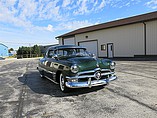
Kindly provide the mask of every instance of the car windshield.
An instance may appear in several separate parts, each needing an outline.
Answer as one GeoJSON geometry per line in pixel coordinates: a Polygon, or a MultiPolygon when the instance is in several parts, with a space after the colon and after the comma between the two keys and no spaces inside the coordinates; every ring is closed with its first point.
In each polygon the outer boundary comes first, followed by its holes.
{"type": "Polygon", "coordinates": [[[71,48],[66,48],[68,49],[62,49],[56,50],[56,54],[60,57],[65,57],[76,56],[80,57],[79,56],[83,57],[81,56],[89,56],[88,51],[87,53],[86,49],[80,48],[73,48],[75,49],[71,48]]]}

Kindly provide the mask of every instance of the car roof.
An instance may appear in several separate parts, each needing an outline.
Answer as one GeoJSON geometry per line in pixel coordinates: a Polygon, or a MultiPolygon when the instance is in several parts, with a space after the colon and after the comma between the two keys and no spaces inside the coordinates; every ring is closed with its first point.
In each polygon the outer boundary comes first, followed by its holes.
{"type": "Polygon", "coordinates": [[[86,49],[85,47],[74,45],[59,45],[57,46],[52,46],[47,49],[50,50],[55,50],[60,49],[64,49],[69,48],[67,49],[71,48],[73,49],[73,48],[86,49]]]}

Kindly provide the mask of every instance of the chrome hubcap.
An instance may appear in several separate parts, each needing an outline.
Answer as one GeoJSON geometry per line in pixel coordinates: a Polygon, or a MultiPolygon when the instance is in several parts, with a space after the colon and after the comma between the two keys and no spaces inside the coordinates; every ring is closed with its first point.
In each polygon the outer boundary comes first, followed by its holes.
{"type": "Polygon", "coordinates": [[[60,87],[63,92],[64,90],[64,78],[62,74],[60,74],[60,87]]]}

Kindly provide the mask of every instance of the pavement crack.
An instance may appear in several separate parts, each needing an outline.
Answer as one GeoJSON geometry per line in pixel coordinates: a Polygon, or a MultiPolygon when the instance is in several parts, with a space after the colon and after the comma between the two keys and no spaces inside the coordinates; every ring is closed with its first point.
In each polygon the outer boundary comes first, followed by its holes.
{"type": "Polygon", "coordinates": [[[28,70],[28,64],[26,65],[26,69],[23,76],[24,80],[24,84],[22,84],[21,90],[19,98],[18,102],[19,100],[18,105],[16,117],[17,118],[21,118],[22,116],[23,109],[24,105],[24,101],[27,95],[27,91],[26,87],[27,83],[27,74],[26,74],[28,70]]]}
{"type": "Polygon", "coordinates": [[[138,104],[150,109],[156,112],[157,114],[157,109],[156,109],[153,107],[149,106],[149,105],[139,101],[127,95],[126,95],[114,90],[115,89],[107,88],[106,89],[113,93],[115,93],[120,96],[127,98],[132,101],[138,103],[138,104]]]}

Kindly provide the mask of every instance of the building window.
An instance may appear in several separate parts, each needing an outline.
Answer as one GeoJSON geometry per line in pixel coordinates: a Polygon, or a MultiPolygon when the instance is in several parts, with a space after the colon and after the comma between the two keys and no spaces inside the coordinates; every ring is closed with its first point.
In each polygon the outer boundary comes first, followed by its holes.
{"type": "Polygon", "coordinates": [[[101,51],[105,51],[106,49],[106,44],[102,44],[101,47],[101,51]]]}

